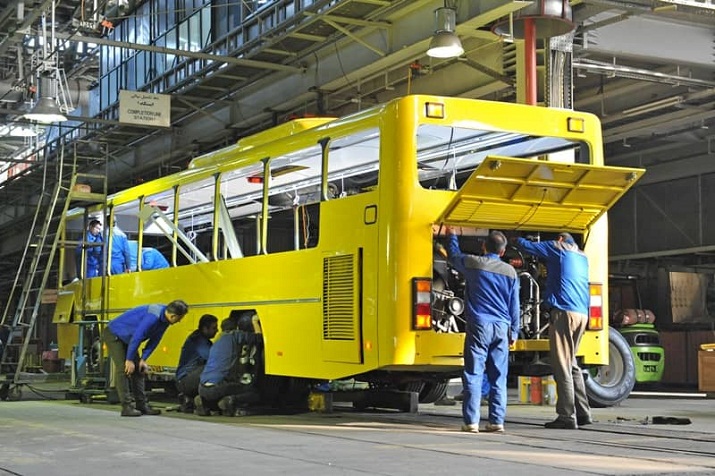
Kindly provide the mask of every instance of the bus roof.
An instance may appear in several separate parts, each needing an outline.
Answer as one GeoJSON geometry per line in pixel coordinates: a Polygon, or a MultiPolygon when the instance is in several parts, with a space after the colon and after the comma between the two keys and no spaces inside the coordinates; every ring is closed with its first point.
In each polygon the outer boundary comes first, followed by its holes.
{"type": "Polygon", "coordinates": [[[281,138],[290,136],[335,120],[335,117],[317,117],[315,118],[305,118],[295,119],[285,123],[249,136],[239,139],[233,147],[222,149],[196,158],[191,161],[188,167],[190,169],[200,168],[215,165],[221,161],[227,149],[233,154],[247,150],[276,140],[281,138]]]}

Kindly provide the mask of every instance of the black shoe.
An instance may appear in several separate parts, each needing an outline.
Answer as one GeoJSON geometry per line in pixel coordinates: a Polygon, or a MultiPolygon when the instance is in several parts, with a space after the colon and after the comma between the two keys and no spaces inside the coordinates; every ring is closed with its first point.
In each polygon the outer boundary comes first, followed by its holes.
{"type": "Polygon", "coordinates": [[[592,418],[589,416],[580,416],[578,417],[577,418],[577,423],[578,427],[580,427],[592,424],[593,422],[592,418]]]}
{"type": "Polygon", "coordinates": [[[187,413],[192,414],[194,413],[195,407],[193,399],[189,397],[184,397],[179,407],[179,411],[183,413],[187,413]]]}
{"type": "Polygon", "coordinates": [[[572,421],[562,420],[557,418],[556,420],[549,422],[545,423],[545,428],[550,429],[577,429],[578,427],[576,421],[572,421]]]}
{"type": "Polygon", "coordinates": [[[234,396],[225,396],[218,402],[218,406],[223,416],[235,416],[236,404],[234,396]]]}
{"type": "Polygon", "coordinates": [[[133,406],[135,405],[128,404],[126,405],[122,405],[122,407],[121,416],[126,417],[137,417],[142,415],[142,412],[138,410],[133,406]]]}
{"type": "Polygon", "coordinates": [[[153,408],[147,404],[143,404],[145,405],[137,405],[136,409],[144,415],[157,415],[161,414],[161,410],[153,408]]]}
{"type": "Polygon", "coordinates": [[[211,414],[210,410],[207,409],[204,405],[204,404],[203,400],[201,396],[195,396],[194,401],[195,413],[200,416],[210,416],[211,414]]]}

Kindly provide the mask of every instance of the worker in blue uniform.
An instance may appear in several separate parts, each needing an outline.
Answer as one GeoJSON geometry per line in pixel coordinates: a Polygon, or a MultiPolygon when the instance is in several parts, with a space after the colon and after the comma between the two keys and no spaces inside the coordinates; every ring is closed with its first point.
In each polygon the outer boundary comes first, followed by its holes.
{"type": "Polygon", "coordinates": [[[533,242],[523,238],[516,238],[517,245],[524,251],[545,260],[547,276],[544,304],[546,308],[551,307],[549,328],[550,350],[550,359],[557,390],[556,419],[545,424],[545,428],[560,429],[572,429],[592,423],[590,407],[586,393],[584,379],[575,357],[579,344],[587,325],[590,300],[588,260],[569,233],[560,233],[555,241],[533,242]]]}
{"type": "Polygon", "coordinates": [[[463,395],[463,431],[479,433],[480,409],[483,379],[485,375],[490,387],[488,410],[488,422],[481,431],[492,432],[504,432],[504,424],[507,402],[508,347],[518,339],[519,323],[519,282],[515,269],[500,259],[506,249],[507,239],[501,231],[491,231],[483,244],[485,254],[481,256],[461,253],[458,239],[452,227],[446,227],[449,238],[448,248],[450,265],[464,276],[466,283],[465,299],[466,303],[466,332],[464,348],[463,395]]]}
{"type": "Polygon", "coordinates": [[[200,377],[199,395],[195,399],[196,414],[207,417],[213,411],[220,411],[225,415],[233,416],[239,406],[256,402],[259,398],[256,381],[263,348],[262,335],[254,332],[251,313],[235,314],[235,322],[230,318],[222,323],[222,329],[227,329],[211,348],[208,360],[200,377]]]}
{"type": "Polygon", "coordinates": [[[114,366],[115,384],[122,407],[121,416],[157,415],[161,412],[148,406],[145,390],[145,375],[148,368],[146,361],[158,345],[164,333],[168,327],[180,321],[188,313],[188,306],[183,300],[175,300],[165,306],[158,304],[138,306],[125,312],[109,322],[104,331],[104,340],[114,366]],[[140,344],[147,340],[140,357],[138,352],[140,344]]]}
{"type": "Polygon", "coordinates": [[[142,271],[167,268],[170,266],[168,261],[160,251],[154,248],[148,247],[142,249],[142,271]]]}
{"type": "Polygon", "coordinates": [[[203,314],[199,321],[198,328],[189,335],[183,344],[176,372],[176,385],[179,392],[180,402],[180,408],[182,412],[193,413],[194,409],[194,399],[198,394],[198,388],[201,374],[208,358],[213,339],[218,331],[218,318],[210,314],[203,314]]]}
{"type": "Polygon", "coordinates": [[[111,257],[111,262],[110,271],[112,275],[116,275],[126,273],[131,271],[131,258],[128,239],[126,234],[118,227],[115,220],[112,230],[111,257]]]}
{"type": "Polygon", "coordinates": [[[100,221],[96,219],[92,219],[88,224],[84,237],[84,243],[79,243],[76,249],[76,274],[78,279],[83,277],[90,278],[101,276],[102,272],[102,246],[103,242],[102,231],[102,225],[100,221]],[[85,260],[84,275],[82,272],[82,264],[83,248],[85,260]]]}

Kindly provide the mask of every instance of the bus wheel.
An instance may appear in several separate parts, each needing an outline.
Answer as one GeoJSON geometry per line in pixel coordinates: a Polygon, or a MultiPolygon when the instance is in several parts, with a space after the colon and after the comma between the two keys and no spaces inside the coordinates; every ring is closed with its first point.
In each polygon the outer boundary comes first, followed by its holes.
{"type": "Polygon", "coordinates": [[[402,391],[406,391],[413,392],[420,394],[425,386],[425,383],[422,381],[407,381],[409,382],[404,382],[398,385],[398,389],[402,391]]]}
{"type": "Polygon", "coordinates": [[[628,344],[624,337],[613,328],[609,328],[609,362],[607,366],[601,366],[590,369],[585,383],[587,396],[592,407],[607,407],[615,405],[626,399],[630,395],[635,383],[635,364],[628,344]]]}
{"type": "Polygon", "coordinates": [[[447,392],[448,382],[446,381],[439,381],[435,382],[426,382],[423,389],[420,393],[419,399],[419,403],[426,404],[432,403],[445,397],[447,392]]]}

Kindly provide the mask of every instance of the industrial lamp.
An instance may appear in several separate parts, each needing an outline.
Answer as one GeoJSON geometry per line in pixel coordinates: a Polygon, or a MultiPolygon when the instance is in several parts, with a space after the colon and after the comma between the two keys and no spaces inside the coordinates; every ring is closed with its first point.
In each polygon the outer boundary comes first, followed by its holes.
{"type": "Polygon", "coordinates": [[[22,124],[9,124],[0,127],[0,136],[21,137],[35,137],[38,135],[37,131],[32,128],[22,124]]]}
{"type": "Polygon", "coordinates": [[[28,120],[46,124],[57,122],[67,121],[67,117],[61,111],[57,98],[58,88],[58,84],[56,79],[48,75],[40,75],[40,97],[30,112],[26,113],[23,117],[28,120]]]}
{"type": "Polygon", "coordinates": [[[437,58],[450,58],[457,57],[463,54],[464,52],[461,42],[455,32],[456,22],[456,10],[448,6],[445,1],[445,6],[435,10],[435,17],[436,23],[435,34],[431,41],[426,55],[437,58]]]}

